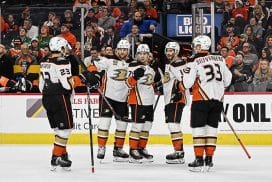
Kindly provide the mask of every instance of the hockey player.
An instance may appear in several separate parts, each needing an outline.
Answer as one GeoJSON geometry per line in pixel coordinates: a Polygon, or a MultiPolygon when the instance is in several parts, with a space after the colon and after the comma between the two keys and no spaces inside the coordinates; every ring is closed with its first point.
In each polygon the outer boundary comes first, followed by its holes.
{"type": "Polygon", "coordinates": [[[52,53],[50,57],[46,60],[40,63],[40,67],[39,88],[42,94],[42,101],[43,105],[46,110],[48,119],[51,127],[55,133],[55,138],[51,161],[52,169],[50,170],[55,170],[58,165],[68,170],[73,162],[68,158],[68,154],[66,150],[66,145],[73,127],[73,122],[71,102],[71,95],[73,91],[73,81],[71,71],[71,66],[69,61],[64,58],[65,49],[71,48],[68,43],[64,38],[58,37],[53,37],[49,43],[50,50],[52,53]]]}
{"type": "MultiPolygon", "coordinates": [[[[127,61],[129,57],[129,51],[130,45],[127,40],[120,40],[117,45],[116,52],[117,59],[107,59],[105,58],[98,61],[94,61],[95,66],[97,67],[97,71],[102,72],[100,71],[105,70],[105,74],[102,87],[103,89],[103,93],[107,99],[110,103],[115,112],[122,118],[128,118],[128,109],[127,102],[128,92],[128,88],[126,84],[128,65],[127,61]]],[[[100,121],[98,125],[98,148],[97,159],[104,159],[105,155],[106,145],[108,139],[109,131],[110,126],[113,114],[110,108],[107,103],[102,100],[102,102],[100,105],[100,121]]],[[[128,123],[119,119],[115,118],[116,120],[115,140],[113,153],[114,161],[127,162],[129,158],[129,156],[123,149],[125,139],[126,131],[128,123]]]]}
{"type": "Polygon", "coordinates": [[[171,135],[172,143],[174,148],[174,152],[166,156],[166,163],[171,164],[178,164],[176,163],[183,164],[184,162],[183,137],[180,125],[183,109],[187,103],[190,95],[189,90],[185,90],[182,84],[182,74],[186,69],[186,62],[181,60],[178,56],[180,49],[180,45],[176,42],[168,42],[165,47],[165,54],[167,58],[169,63],[165,65],[165,72],[163,82],[163,87],[165,106],[165,113],[166,123],[168,123],[168,127],[171,135]]]}
{"type": "Polygon", "coordinates": [[[209,51],[211,44],[211,40],[208,36],[200,35],[193,39],[193,46],[195,53],[195,55],[192,62],[188,63],[188,68],[186,73],[184,74],[183,81],[185,88],[192,88],[193,99],[191,107],[191,124],[193,139],[195,157],[194,161],[188,164],[191,171],[201,171],[204,169],[204,165],[207,166],[207,170],[213,166],[212,158],[216,147],[217,135],[218,121],[220,120],[220,116],[223,109],[223,104],[224,90],[231,82],[232,75],[226,65],[224,58],[219,55],[210,55],[208,51],[209,51]]]}
{"type": "Polygon", "coordinates": [[[153,155],[149,154],[146,148],[147,141],[149,136],[149,132],[152,126],[153,118],[153,104],[155,99],[155,95],[153,85],[154,84],[155,72],[151,66],[150,67],[151,62],[149,56],[150,50],[147,44],[141,44],[137,47],[136,56],[137,60],[129,64],[129,71],[131,75],[128,79],[127,83],[130,88],[130,90],[128,102],[131,108],[131,115],[134,122],[132,124],[129,137],[130,155],[130,162],[137,163],[142,162],[143,158],[150,162],[154,161],[153,160],[153,155]]]}

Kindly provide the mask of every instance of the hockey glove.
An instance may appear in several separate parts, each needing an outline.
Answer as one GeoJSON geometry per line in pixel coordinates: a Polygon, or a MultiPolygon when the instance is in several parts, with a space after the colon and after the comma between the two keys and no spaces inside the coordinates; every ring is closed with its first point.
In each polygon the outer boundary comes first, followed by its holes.
{"type": "Polygon", "coordinates": [[[171,101],[175,103],[176,102],[180,101],[181,97],[182,99],[182,94],[179,89],[179,83],[177,80],[176,83],[173,85],[171,97],[171,101]]]}
{"type": "Polygon", "coordinates": [[[140,67],[141,68],[136,68],[138,69],[134,70],[133,77],[135,80],[139,80],[142,76],[144,76],[145,69],[144,69],[140,67]]]}
{"type": "Polygon", "coordinates": [[[99,87],[99,83],[100,75],[99,76],[98,72],[94,72],[84,71],[79,75],[83,83],[85,83],[85,84],[90,86],[92,88],[97,88],[99,87]]]}

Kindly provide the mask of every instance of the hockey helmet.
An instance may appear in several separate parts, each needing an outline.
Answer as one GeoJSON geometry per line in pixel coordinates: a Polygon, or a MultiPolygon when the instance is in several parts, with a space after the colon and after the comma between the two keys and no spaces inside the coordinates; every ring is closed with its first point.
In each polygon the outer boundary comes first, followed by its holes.
{"type": "Polygon", "coordinates": [[[166,55],[166,50],[169,49],[174,49],[175,55],[178,55],[180,50],[180,47],[178,43],[176,42],[168,42],[165,47],[165,53],[166,55]]]}
{"type": "Polygon", "coordinates": [[[149,46],[146,44],[139,44],[137,48],[137,49],[136,53],[143,52],[149,53],[150,51],[149,46]]]}
{"type": "Polygon", "coordinates": [[[49,47],[51,51],[56,52],[63,52],[65,48],[71,49],[71,47],[67,41],[68,40],[66,40],[62,37],[54,37],[50,39],[49,43],[49,47]]]}
{"type": "Polygon", "coordinates": [[[129,49],[130,47],[130,42],[129,44],[128,40],[122,39],[124,40],[120,40],[117,45],[117,49],[129,49]]]}
{"type": "Polygon", "coordinates": [[[193,48],[196,48],[197,45],[200,45],[200,49],[203,50],[209,50],[211,45],[211,41],[210,37],[209,37],[205,35],[200,35],[196,37],[193,39],[192,45],[193,43],[193,48]]]}

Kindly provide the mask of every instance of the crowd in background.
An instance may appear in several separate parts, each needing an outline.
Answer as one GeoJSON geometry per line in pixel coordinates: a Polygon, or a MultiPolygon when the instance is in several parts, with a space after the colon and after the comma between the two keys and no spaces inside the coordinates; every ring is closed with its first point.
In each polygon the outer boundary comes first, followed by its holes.
{"type": "MultiPolygon", "coordinates": [[[[100,56],[111,57],[114,53],[117,43],[121,39],[127,39],[131,44],[131,56],[132,58],[137,45],[145,41],[149,43],[152,38],[152,34],[160,20],[160,13],[167,13],[167,8],[163,7],[166,1],[136,0],[94,0],[88,1],[76,0],[70,6],[60,10],[49,9],[42,14],[38,10],[28,6],[24,7],[19,14],[11,11],[2,12],[1,21],[0,69],[0,75],[10,78],[15,80],[22,76],[26,76],[33,85],[31,92],[39,92],[36,86],[39,74],[13,70],[13,65],[25,66],[26,70],[31,65],[39,65],[40,61],[47,58],[50,54],[48,44],[50,39],[55,36],[62,36],[68,41],[73,49],[69,54],[73,68],[73,73],[78,93],[83,86],[77,76],[79,73],[78,65],[75,60],[81,57],[82,49],[84,50],[84,58],[90,57],[94,58],[100,56]],[[80,7],[86,7],[84,13],[84,46],[81,48],[80,19],[80,7]]],[[[227,91],[272,91],[272,23],[271,2],[263,0],[253,1],[232,0],[232,1],[217,0],[215,3],[217,13],[222,13],[224,17],[222,23],[221,34],[217,35],[216,44],[217,53],[223,56],[233,74],[233,81],[227,91]]],[[[178,3],[188,4],[192,2],[183,0],[178,3]]],[[[164,56],[159,56],[158,62],[163,60],[164,56]]],[[[150,45],[151,49],[156,53],[156,49],[150,45]]],[[[197,2],[210,2],[208,1],[194,1],[197,2]]]]}

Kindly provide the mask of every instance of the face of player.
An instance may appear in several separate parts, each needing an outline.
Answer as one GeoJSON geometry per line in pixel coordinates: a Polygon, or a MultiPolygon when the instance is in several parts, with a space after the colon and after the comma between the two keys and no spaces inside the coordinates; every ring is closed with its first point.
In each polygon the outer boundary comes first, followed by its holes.
{"type": "Polygon", "coordinates": [[[148,52],[139,52],[138,54],[137,52],[138,59],[141,63],[146,64],[144,65],[148,64],[149,60],[148,62],[149,56],[148,52]]]}
{"type": "Polygon", "coordinates": [[[168,60],[173,60],[175,56],[175,50],[173,49],[167,49],[166,52],[166,56],[168,60]]]}
{"type": "Polygon", "coordinates": [[[116,52],[118,57],[120,58],[118,59],[126,59],[128,56],[128,49],[122,48],[118,48],[116,52]]]}

